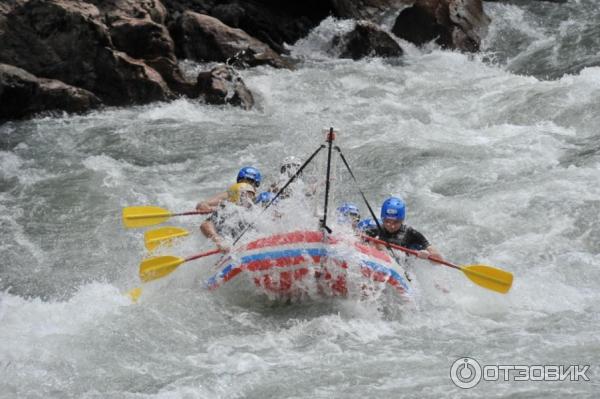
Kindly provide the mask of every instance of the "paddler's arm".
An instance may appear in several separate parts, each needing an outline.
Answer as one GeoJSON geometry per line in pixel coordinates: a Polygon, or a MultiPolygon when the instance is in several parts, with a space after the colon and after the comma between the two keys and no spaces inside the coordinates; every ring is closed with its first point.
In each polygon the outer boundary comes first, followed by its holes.
{"type": "Polygon", "coordinates": [[[421,258],[426,259],[430,256],[432,256],[440,260],[443,260],[441,253],[434,247],[430,244],[426,249],[418,251],[417,257],[421,258]]]}
{"type": "Polygon", "coordinates": [[[199,212],[203,212],[207,213],[215,211],[219,204],[226,200],[228,195],[226,191],[215,195],[207,200],[200,202],[196,205],[196,210],[199,212]]]}
{"type": "MultiPolygon", "coordinates": [[[[363,235],[368,237],[380,239],[379,235],[379,231],[375,228],[371,228],[363,232],[363,235]]],[[[367,245],[369,245],[381,250],[385,248],[385,246],[373,242],[364,237],[362,237],[362,242],[367,245]]]]}
{"type": "Polygon", "coordinates": [[[408,247],[411,248],[419,247],[425,249],[417,250],[417,257],[424,259],[426,259],[432,256],[441,260],[443,259],[440,252],[436,248],[432,246],[424,235],[418,231],[414,229],[409,227],[409,231],[407,233],[409,242],[408,247]]]}
{"type": "Polygon", "coordinates": [[[228,252],[230,248],[223,241],[222,237],[218,233],[212,220],[208,219],[201,224],[200,229],[204,236],[212,240],[216,245],[220,249],[224,252],[228,252]]]}

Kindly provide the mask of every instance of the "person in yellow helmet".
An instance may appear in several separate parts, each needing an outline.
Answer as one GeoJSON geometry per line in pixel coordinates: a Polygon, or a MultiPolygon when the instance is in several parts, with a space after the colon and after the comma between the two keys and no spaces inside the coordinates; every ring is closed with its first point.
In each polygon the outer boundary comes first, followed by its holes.
{"type": "MultiPolygon", "coordinates": [[[[236,178],[237,183],[248,183],[257,188],[259,187],[262,180],[262,176],[260,172],[257,168],[250,166],[245,166],[240,169],[236,178]]],[[[196,205],[196,211],[204,213],[210,213],[215,211],[218,209],[220,204],[227,200],[228,196],[227,192],[222,192],[212,196],[208,199],[200,202],[196,205]]]]}
{"type": "Polygon", "coordinates": [[[233,238],[243,230],[246,225],[243,220],[239,218],[235,218],[235,212],[245,211],[252,207],[254,203],[256,194],[256,190],[254,186],[245,182],[241,182],[230,186],[227,192],[227,201],[235,206],[230,212],[226,212],[226,205],[222,204],[218,210],[214,212],[201,224],[200,229],[204,236],[210,239],[216,244],[218,248],[225,252],[229,251],[229,246],[225,241],[225,237],[229,238],[233,238]]]}

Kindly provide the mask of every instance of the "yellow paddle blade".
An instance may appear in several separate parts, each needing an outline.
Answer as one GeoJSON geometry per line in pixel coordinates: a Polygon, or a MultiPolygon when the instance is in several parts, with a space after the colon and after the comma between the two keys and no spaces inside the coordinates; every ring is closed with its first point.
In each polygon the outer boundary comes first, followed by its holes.
{"type": "Polygon", "coordinates": [[[171,244],[173,240],[179,237],[183,237],[189,235],[188,231],[184,229],[176,227],[167,226],[158,229],[145,232],[144,236],[144,240],[145,246],[150,251],[161,245],[167,244],[171,244]]]}
{"type": "Polygon", "coordinates": [[[469,279],[478,285],[500,293],[507,293],[510,289],[512,285],[513,279],[512,273],[500,269],[485,265],[469,265],[467,266],[462,266],[461,269],[469,279]]]}
{"type": "Polygon", "coordinates": [[[149,226],[162,223],[169,219],[171,213],[165,209],[153,206],[136,206],[130,207],[123,208],[123,222],[126,228],[133,228],[149,226]]]}
{"type": "Polygon", "coordinates": [[[146,259],[141,262],[139,273],[140,279],[144,282],[152,281],[164,277],[172,272],[181,264],[186,261],[182,258],[173,256],[160,256],[146,259]]]}
{"type": "Polygon", "coordinates": [[[142,293],[142,289],[141,287],[137,287],[127,292],[127,296],[131,299],[133,303],[137,303],[138,300],[142,293]]]}

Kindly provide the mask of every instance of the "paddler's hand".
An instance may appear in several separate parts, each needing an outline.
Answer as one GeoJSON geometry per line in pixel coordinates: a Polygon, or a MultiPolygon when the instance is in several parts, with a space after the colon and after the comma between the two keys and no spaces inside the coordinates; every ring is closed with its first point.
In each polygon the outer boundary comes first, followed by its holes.
{"type": "Polygon", "coordinates": [[[207,214],[215,211],[215,208],[203,202],[196,204],[196,211],[207,214]]]}
{"type": "Polygon", "coordinates": [[[231,249],[232,248],[219,237],[214,237],[213,240],[215,243],[218,249],[219,249],[224,253],[228,253],[231,249]]]}
{"type": "Polygon", "coordinates": [[[419,250],[416,255],[417,255],[418,258],[424,259],[428,259],[431,255],[427,250],[419,250]]]}

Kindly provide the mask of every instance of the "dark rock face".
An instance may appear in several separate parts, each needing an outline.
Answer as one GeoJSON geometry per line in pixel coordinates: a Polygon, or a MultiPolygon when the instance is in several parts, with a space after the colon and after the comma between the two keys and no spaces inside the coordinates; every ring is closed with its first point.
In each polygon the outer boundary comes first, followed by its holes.
{"type": "Polygon", "coordinates": [[[268,65],[279,68],[288,67],[287,63],[267,45],[250,36],[242,30],[229,27],[215,18],[202,14],[187,11],[180,17],[175,30],[175,37],[180,45],[180,51],[184,57],[198,61],[212,61],[225,62],[229,60],[236,60],[249,66],[268,65]]]}
{"type": "Polygon", "coordinates": [[[491,20],[483,10],[483,4],[482,0],[455,0],[450,2],[449,7],[450,19],[457,27],[453,30],[452,41],[455,47],[462,50],[474,52],[479,51],[482,38],[486,35],[491,20]]]}
{"type": "Polygon", "coordinates": [[[254,103],[254,99],[251,93],[237,73],[231,67],[224,65],[220,65],[208,71],[199,73],[197,81],[198,90],[204,94],[206,102],[212,104],[229,104],[239,106],[245,109],[249,109],[253,107],[254,103]]]}
{"type": "Polygon", "coordinates": [[[154,59],[145,61],[145,63],[158,72],[172,91],[178,94],[182,94],[190,98],[197,98],[199,95],[196,88],[196,81],[192,82],[186,79],[178,66],[177,61],[169,58],[159,57],[154,59]]]}
{"type": "Polygon", "coordinates": [[[102,48],[111,46],[110,38],[105,27],[98,22],[100,14],[94,5],[70,2],[32,0],[26,4],[16,8],[7,16],[5,25],[0,28],[0,61],[20,67],[38,76],[62,80],[70,84],[91,89],[93,85],[93,79],[90,75],[98,47],[102,48]]]}
{"type": "Polygon", "coordinates": [[[472,52],[478,51],[482,37],[486,34],[490,19],[484,12],[481,0],[417,0],[413,6],[403,10],[398,17],[391,32],[399,37],[416,44],[420,45],[435,39],[438,44],[445,48],[457,49],[472,52]]]}
{"type": "Polygon", "coordinates": [[[0,120],[25,117],[45,111],[63,110],[69,112],[83,112],[96,107],[100,105],[100,101],[95,95],[88,91],[68,85],[56,80],[38,78],[22,69],[4,64],[0,64],[0,111],[0,120]]]}
{"type": "Polygon", "coordinates": [[[110,28],[110,33],[114,46],[119,50],[125,52],[132,57],[140,59],[153,59],[159,57],[163,57],[175,60],[175,49],[174,43],[168,31],[164,25],[158,24],[147,18],[142,19],[126,18],[115,21],[110,28]]]}
{"type": "MultiPolygon", "coordinates": [[[[16,117],[47,109],[86,110],[102,101],[106,105],[130,105],[170,99],[180,94],[194,98],[204,95],[208,103],[233,104],[249,109],[254,102],[251,94],[232,68],[221,66],[201,74],[198,81],[189,81],[178,67],[177,56],[199,61],[215,61],[241,67],[267,65],[279,68],[291,68],[291,63],[279,55],[286,53],[285,43],[291,44],[305,36],[328,15],[359,20],[376,20],[384,14],[403,8],[392,32],[419,45],[434,39],[444,47],[476,52],[489,22],[480,0],[307,0],[302,2],[270,0],[0,0],[0,63],[5,63],[0,107],[5,116],[9,109],[16,117]],[[15,96],[17,104],[24,104],[16,108],[9,104],[10,96],[15,96]]],[[[342,57],[357,59],[370,56],[395,57],[402,55],[402,49],[389,34],[370,23],[358,22],[354,31],[335,39],[335,43],[342,57]]]]}
{"type": "Polygon", "coordinates": [[[333,10],[334,15],[341,18],[361,20],[378,20],[381,15],[392,10],[397,10],[407,5],[411,5],[415,0],[330,0],[333,10]]]}
{"type": "Polygon", "coordinates": [[[158,24],[165,24],[167,15],[167,11],[163,4],[158,0],[86,0],[86,2],[94,4],[106,18],[107,23],[111,24],[118,20],[131,18],[140,19],[149,19],[158,24]]]}
{"type": "Polygon", "coordinates": [[[109,27],[110,36],[115,48],[126,53],[130,57],[141,60],[159,73],[172,92],[189,96],[198,96],[194,88],[196,83],[187,81],[180,70],[175,54],[175,45],[165,24],[167,17],[167,10],[159,0],[94,0],[104,15],[109,27]]]}
{"type": "Polygon", "coordinates": [[[281,54],[286,52],[283,45],[285,43],[292,44],[306,35],[333,11],[329,1],[318,0],[292,1],[270,0],[163,0],[167,9],[173,13],[178,12],[182,13],[187,10],[203,14],[211,15],[231,27],[241,29],[250,35],[269,45],[272,49],[281,54]]]}
{"type": "Polygon", "coordinates": [[[100,12],[94,5],[78,1],[62,0],[32,0],[8,13],[5,23],[0,28],[0,61],[20,67],[40,77],[60,80],[71,85],[83,88],[97,94],[106,104],[113,105],[133,104],[166,99],[171,96],[170,90],[158,73],[147,66],[113,49],[113,44],[106,26],[101,23],[100,12]]]}
{"type": "Polygon", "coordinates": [[[358,21],[356,25],[355,29],[343,36],[336,36],[333,41],[333,45],[339,49],[341,58],[351,58],[355,60],[367,57],[397,57],[402,56],[403,50],[393,38],[386,32],[382,30],[376,25],[367,21],[358,21]]]}
{"type": "Polygon", "coordinates": [[[162,101],[175,97],[166,83],[158,72],[143,62],[130,57],[125,53],[105,48],[98,56],[96,73],[97,81],[93,91],[109,105],[143,104],[155,101],[162,101]]]}

